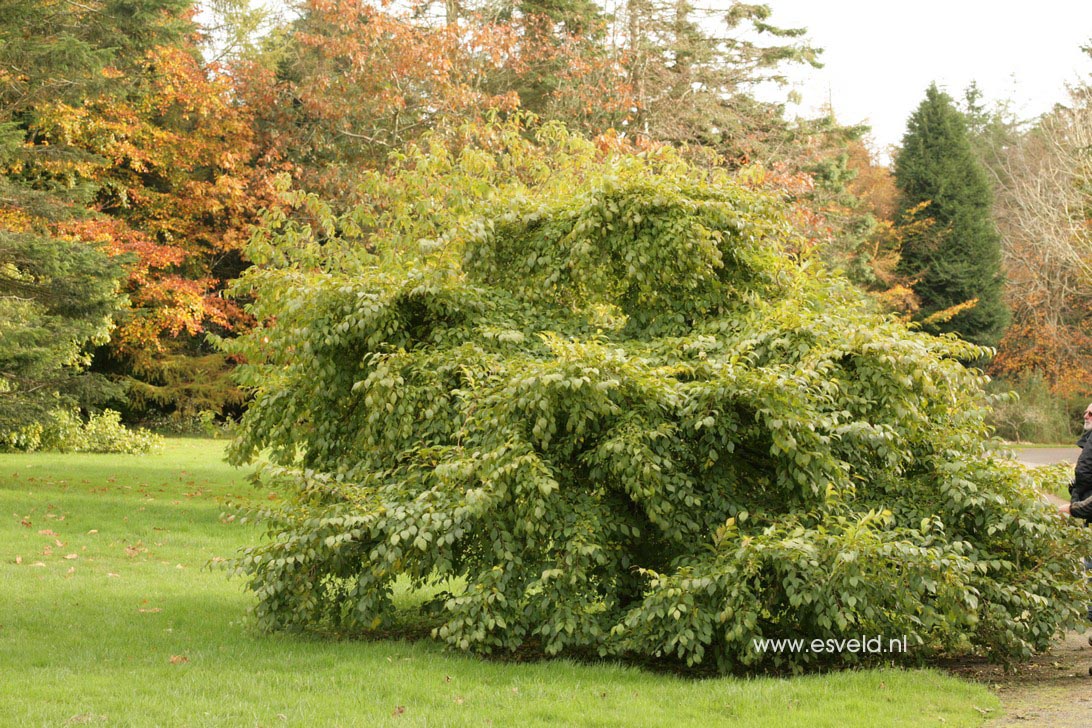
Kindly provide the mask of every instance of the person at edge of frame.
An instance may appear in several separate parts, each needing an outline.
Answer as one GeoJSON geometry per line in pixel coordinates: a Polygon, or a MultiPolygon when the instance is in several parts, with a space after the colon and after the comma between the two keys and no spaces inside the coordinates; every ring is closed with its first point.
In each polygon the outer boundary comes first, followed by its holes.
{"type": "MultiPolygon", "coordinates": [[[[1071,502],[1058,508],[1062,513],[1086,520],[1086,526],[1092,523],[1092,404],[1089,404],[1083,414],[1084,430],[1076,445],[1082,449],[1075,466],[1074,478],[1069,488],[1071,502]]],[[[1092,570],[1092,558],[1085,556],[1084,563],[1086,570],[1092,570]]],[[[1088,605],[1086,616],[1092,623],[1092,605],[1088,605]]],[[[1092,645],[1092,635],[1088,642],[1092,645]]]]}

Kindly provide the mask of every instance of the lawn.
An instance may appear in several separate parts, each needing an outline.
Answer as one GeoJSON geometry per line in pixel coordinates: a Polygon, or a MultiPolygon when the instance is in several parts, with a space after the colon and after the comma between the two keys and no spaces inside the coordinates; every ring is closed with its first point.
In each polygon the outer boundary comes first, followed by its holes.
{"type": "Polygon", "coordinates": [[[169,440],[163,453],[146,456],[0,454],[0,725],[221,726],[600,725],[973,726],[999,711],[999,701],[985,688],[930,670],[878,669],[787,679],[683,679],[616,664],[588,665],[561,660],[513,664],[452,654],[429,642],[329,641],[301,636],[257,633],[246,614],[251,600],[240,583],[207,566],[259,538],[257,529],[223,518],[225,499],[269,498],[251,487],[244,476],[221,462],[223,443],[209,440],[169,440]]]}

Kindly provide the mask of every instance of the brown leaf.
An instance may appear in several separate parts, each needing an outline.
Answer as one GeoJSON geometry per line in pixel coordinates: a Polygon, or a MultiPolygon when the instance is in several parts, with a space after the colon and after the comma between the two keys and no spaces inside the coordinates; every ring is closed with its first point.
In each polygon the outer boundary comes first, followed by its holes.
{"type": "Polygon", "coordinates": [[[18,565],[22,564],[22,557],[17,555],[15,558],[15,563],[18,565]]]}
{"type": "Polygon", "coordinates": [[[29,516],[24,518],[20,521],[20,522],[22,526],[29,528],[32,526],[32,522],[30,521],[29,516]]]}
{"type": "Polygon", "coordinates": [[[64,559],[69,560],[77,559],[79,558],[78,554],[72,553],[73,554],[68,554],[63,557],[64,559]]]}
{"type": "Polygon", "coordinates": [[[111,572],[107,572],[107,577],[119,577],[119,574],[111,572]]]}
{"type": "Polygon", "coordinates": [[[176,665],[185,663],[189,662],[188,657],[181,655],[172,655],[170,658],[170,663],[176,665]]]}
{"type": "Polygon", "coordinates": [[[50,537],[58,536],[55,532],[50,529],[43,529],[38,531],[38,534],[50,537]]]}
{"type": "Polygon", "coordinates": [[[405,713],[405,706],[397,706],[392,713],[392,717],[398,717],[405,713]]]}
{"type": "Polygon", "coordinates": [[[32,564],[33,567],[46,567],[45,563],[39,561],[32,564]]]}
{"type": "Polygon", "coordinates": [[[87,532],[89,536],[90,535],[93,535],[98,533],[99,531],[96,529],[92,529],[87,532]]]}
{"type": "Polygon", "coordinates": [[[54,542],[57,547],[62,547],[66,544],[57,538],[54,542]]]}

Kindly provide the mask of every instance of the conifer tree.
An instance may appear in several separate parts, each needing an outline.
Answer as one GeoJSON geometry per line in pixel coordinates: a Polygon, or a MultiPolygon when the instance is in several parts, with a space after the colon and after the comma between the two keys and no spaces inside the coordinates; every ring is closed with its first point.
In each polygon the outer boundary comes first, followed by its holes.
{"type": "Polygon", "coordinates": [[[74,404],[87,406],[119,393],[104,377],[87,375],[91,347],[104,344],[113,327],[113,317],[126,302],[119,288],[127,258],[111,257],[100,242],[71,232],[73,226],[95,218],[94,199],[101,185],[87,173],[102,160],[64,136],[47,137],[42,130],[42,109],[66,103],[78,109],[91,97],[115,98],[133,59],[155,44],[179,39],[192,25],[185,20],[189,0],[148,0],[120,3],[100,2],[68,3],[57,0],[13,0],[0,4],[0,436],[42,419],[49,411],[74,404]]]}
{"type": "Polygon", "coordinates": [[[954,106],[952,98],[932,85],[927,89],[926,96],[910,119],[895,166],[896,184],[900,192],[900,225],[908,231],[902,253],[901,272],[915,280],[913,287],[922,304],[920,315],[926,328],[939,333],[953,332],[969,341],[988,346],[997,345],[1010,316],[1002,300],[1001,241],[991,217],[991,193],[985,172],[975,158],[963,116],[954,106]],[[930,225],[920,226],[923,216],[934,221],[930,225]],[[919,224],[916,232],[908,232],[914,224],[919,224]]]}

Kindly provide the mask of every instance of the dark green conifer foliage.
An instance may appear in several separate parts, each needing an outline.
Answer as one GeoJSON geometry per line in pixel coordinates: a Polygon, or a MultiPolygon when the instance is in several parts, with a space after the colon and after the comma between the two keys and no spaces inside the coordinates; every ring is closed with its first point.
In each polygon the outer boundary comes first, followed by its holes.
{"type": "Polygon", "coordinates": [[[91,346],[104,343],[112,327],[111,317],[125,301],[118,290],[125,260],[111,257],[94,245],[55,235],[56,224],[86,215],[96,187],[92,181],[74,170],[93,160],[86,152],[56,141],[45,144],[36,126],[40,104],[60,100],[75,104],[97,93],[123,91],[110,69],[121,69],[137,54],[162,41],[175,38],[192,26],[183,17],[188,0],[120,0],[66,3],[55,0],[11,0],[0,4],[0,435],[41,419],[49,410],[75,403],[86,405],[119,392],[102,377],[85,374],[91,346]]]}
{"type": "Polygon", "coordinates": [[[976,344],[996,346],[1010,317],[1003,303],[1000,239],[991,217],[991,194],[986,175],[976,159],[969,140],[965,120],[948,95],[932,85],[928,87],[925,98],[911,117],[895,166],[896,183],[900,192],[900,224],[909,225],[922,215],[936,221],[926,233],[909,235],[903,249],[902,272],[918,280],[913,286],[922,303],[921,317],[929,331],[953,332],[976,344]],[[940,313],[975,299],[977,303],[950,316],[940,313]]]}

